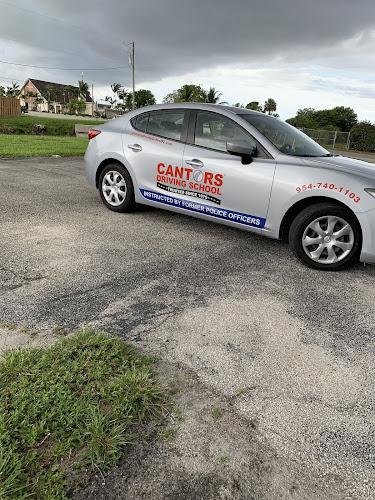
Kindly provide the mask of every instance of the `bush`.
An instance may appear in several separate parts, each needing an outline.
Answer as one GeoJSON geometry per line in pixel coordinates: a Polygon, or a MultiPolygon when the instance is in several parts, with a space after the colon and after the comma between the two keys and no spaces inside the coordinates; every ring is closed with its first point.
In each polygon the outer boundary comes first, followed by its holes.
{"type": "Polygon", "coordinates": [[[357,151],[375,151],[375,126],[368,121],[363,121],[353,126],[350,132],[350,148],[357,151]]]}

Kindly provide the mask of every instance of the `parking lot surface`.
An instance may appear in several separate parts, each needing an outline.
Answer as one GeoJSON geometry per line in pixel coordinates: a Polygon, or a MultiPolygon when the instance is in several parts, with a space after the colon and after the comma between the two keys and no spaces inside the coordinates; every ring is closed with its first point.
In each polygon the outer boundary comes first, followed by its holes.
{"type": "MultiPolygon", "coordinates": [[[[132,214],[117,214],[104,208],[97,192],[86,183],[82,158],[34,159],[0,160],[0,285],[0,321],[47,331],[56,325],[71,330],[86,324],[108,329],[114,328],[121,337],[162,358],[193,370],[202,382],[218,393],[230,397],[243,390],[243,395],[232,402],[235,412],[256,424],[258,434],[283,458],[309,472],[310,476],[341,487],[343,493],[334,498],[374,498],[375,470],[374,354],[375,296],[375,267],[359,265],[339,273],[316,272],[301,265],[292,255],[287,245],[238,230],[143,206],[132,214]]],[[[292,495],[278,498],[300,498],[292,495]]]]}

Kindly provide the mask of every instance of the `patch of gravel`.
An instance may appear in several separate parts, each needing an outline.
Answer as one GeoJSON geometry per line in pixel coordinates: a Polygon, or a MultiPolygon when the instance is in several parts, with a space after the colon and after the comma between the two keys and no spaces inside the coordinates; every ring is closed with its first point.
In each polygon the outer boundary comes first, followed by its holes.
{"type": "Polygon", "coordinates": [[[118,465],[105,475],[97,474],[87,478],[88,484],[77,493],[73,493],[75,485],[74,477],[69,478],[69,491],[74,500],[117,500],[138,499],[193,500],[282,499],[343,499],[348,498],[342,488],[340,479],[333,475],[313,477],[297,463],[279,455],[268,443],[266,437],[260,434],[257,422],[248,420],[238,415],[234,408],[240,399],[248,396],[245,390],[232,398],[226,398],[214,392],[200,381],[193,372],[180,365],[157,361],[157,369],[162,383],[173,389],[174,408],[161,426],[154,422],[140,429],[136,443],[127,449],[118,465]]]}

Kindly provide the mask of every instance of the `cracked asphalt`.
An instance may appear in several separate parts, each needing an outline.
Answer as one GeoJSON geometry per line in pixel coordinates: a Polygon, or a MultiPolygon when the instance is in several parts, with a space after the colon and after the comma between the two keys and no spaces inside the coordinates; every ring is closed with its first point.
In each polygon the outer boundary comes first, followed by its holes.
{"type": "MultiPolygon", "coordinates": [[[[95,190],[86,183],[82,158],[0,159],[0,323],[8,322],[45,332],[56,326],[72,329],[88,324],[107,329],[114,328],[121,337],[168,361],[192,370],[203,384],[228,398],[243,390],[243,396],[234,400],[233,409],[241,417],[256,422],[259,437],[276,451],[278,458],[304,469],[312,484],[322,480],[340,488],[341,493],[331,498],[375,499],[374,327],[375,313],[375,267],[360,265],[339,273],[325,273],[307,269],[294,258],[285,244],[245,232],[144,206],[130,214],[117,214],[106,209],[95,190]]],[[[297,493],[281,498],[299,498],[297,493]]],[[[315,493],[313,498],[330,498],[315,493]]]]}

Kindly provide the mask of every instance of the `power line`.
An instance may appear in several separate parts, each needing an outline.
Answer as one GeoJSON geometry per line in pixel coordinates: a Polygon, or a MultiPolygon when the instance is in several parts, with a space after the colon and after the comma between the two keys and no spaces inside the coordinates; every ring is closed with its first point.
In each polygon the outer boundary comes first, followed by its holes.
{"type": "Polygon", "coordinates": [[[131,65],[118,67],[104,68],[66,68],[52,67],[48,67],[35,65],[16,63],[12,62],[0,61],[0,63],[25,67],[32,67],[42,69],[62,70],[69,71],[96,71],[109,70],[124,69],[128,67],[131,65]]]}
{"type": "MultiPolygon", "coordinates": [[[[66,22],[56,18],[27,9],[11,4],[2,0],[0,0],[0,4],[1,3],[10,7],[30,13],[37,16],[44,17],[53,21],[68,25],[91,32],[92,34],[94,29],[81,26],[66,22]]],[[[98,34],[109,38],[118,41],[122,41],[121,39],[110,36],[101,32],[95,31],[96,36],[98,34]]]]}
{"type": "Polygon", "coordinates": [[[20,80],[16,78],[11,78],[0,76],[0,80],[6,79],[11,81],[20,82],[24,81],[24,79],[20,80]]]}
{"type": "Polygon", "coordinates": [[[94,57],[80,55],[76,53],[72,53],[55,49],[50,49],[52,48],[45,47],[27,42],[20,41],[18,40],[0,36],[0,38],[5,40],[12,41],[17,43],[21,43],[21,44],[33,46],[38,48],[42,48],[44,50],[56,52],[65,53],[64,54],[76,56],[88,59],[93,59],[100,60],[104,61],[105,59],[98,58],[94,57]]]}

